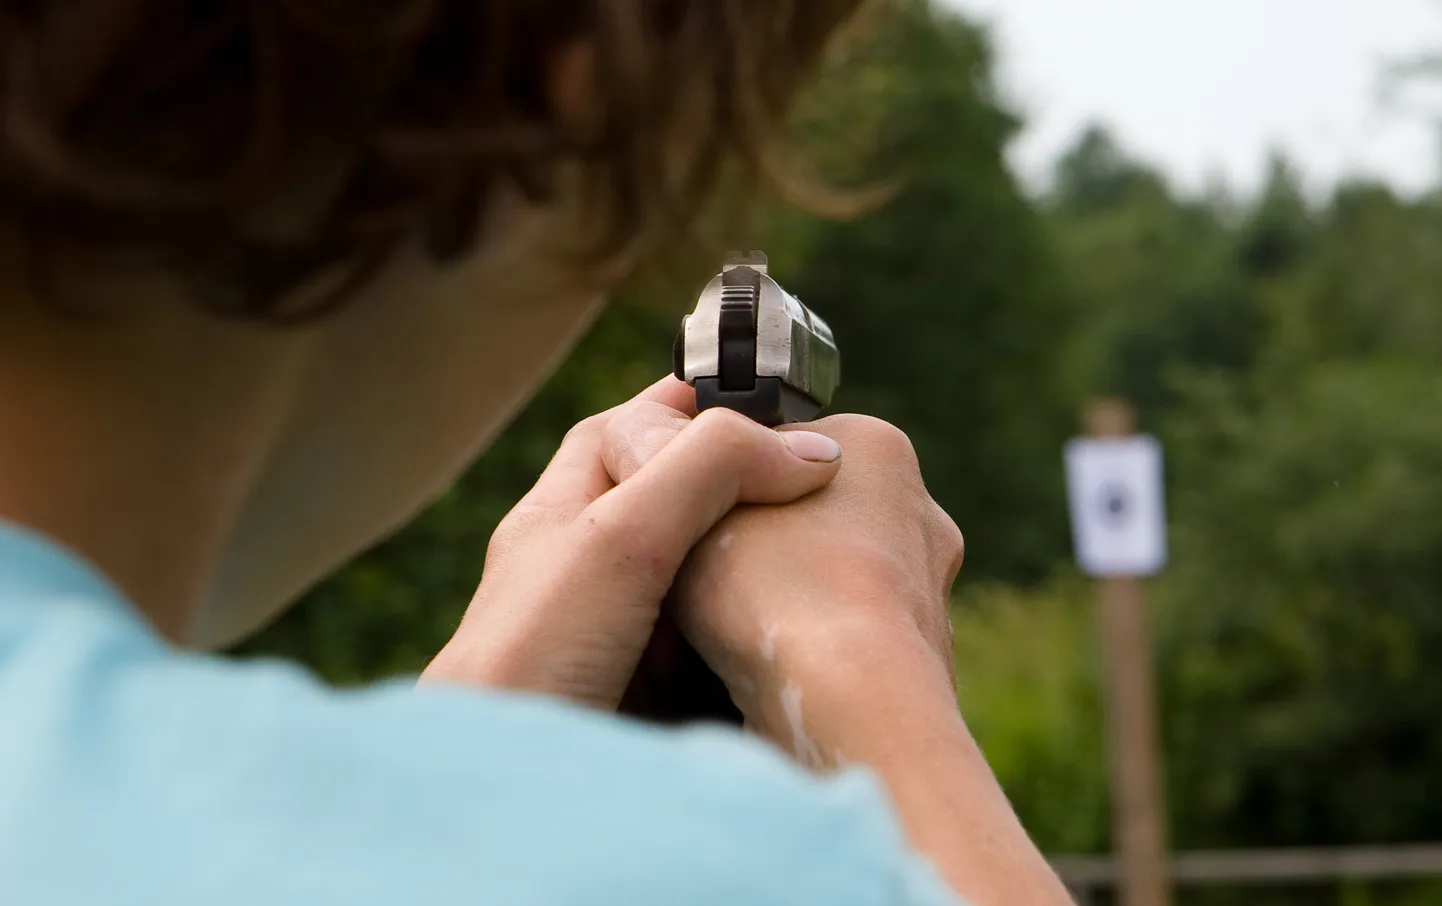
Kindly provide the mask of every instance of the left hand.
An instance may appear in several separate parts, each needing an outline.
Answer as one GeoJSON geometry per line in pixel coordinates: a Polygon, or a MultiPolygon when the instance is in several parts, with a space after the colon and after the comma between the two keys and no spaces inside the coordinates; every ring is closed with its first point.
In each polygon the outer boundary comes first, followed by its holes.
{"type": "Polygon", "coordinates": [[[654,633],[664,598],[690,549],[738,503],[781,504],[792,502],[829,483],[839,470],[839,446],[831,439],[805,432],[777,433],[725,409],[695,415],[694,390],[668,377],[626,404],[582,422],[571,431],[538,483],[502,521],[488,547],[482,582],[457,633],[422,675],[422,681],[462,682],[556,695],[607,710],[617,708],[654,633]],[[627,476],[619,486],[610,476],[627,476]]]}

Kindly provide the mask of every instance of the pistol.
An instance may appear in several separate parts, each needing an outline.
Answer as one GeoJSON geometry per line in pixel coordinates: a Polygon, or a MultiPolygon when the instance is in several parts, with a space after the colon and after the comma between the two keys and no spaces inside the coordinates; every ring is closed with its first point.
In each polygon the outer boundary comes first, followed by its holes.
{"type": "Polygon", "coordinates": [[[755,251],[729,254],[722,271],[708,282],[691,314],[684,317],[672,352],[675,377],[695,387],[699,411],[717,407],[733,409],[768,427],[812,420],[831,402],[840,382],[840,357],[830,326],[769,276],[767,255],[755,251]]]}
{"type": "MultiPolygon", "coordinates": [[[[695,387],[698,410],[722,407],[735,410],[770,428],[814,419],[831,401],[840,383],[840,357],[830,326],[769,276],[767,257],[758,251],[728,255],[722,272],[709,281],[692,312],[684,318],[672,352],[675,377],[695,387]]],[[[740,726],[744,719],[721,681],[684,639],[664,609],[651,645],[622,707],[622,712],[664,724],[680,724],[707,721],[740,726]]]]}

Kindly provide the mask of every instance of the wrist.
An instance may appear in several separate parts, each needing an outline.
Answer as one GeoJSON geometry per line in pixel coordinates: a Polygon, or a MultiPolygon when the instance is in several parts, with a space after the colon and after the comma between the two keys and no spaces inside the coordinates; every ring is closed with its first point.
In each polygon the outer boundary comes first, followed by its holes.
{"type": "Polygon", "coordinates": [[[420,676],[420,683],[439,683],[543,694],[565,697],[571,694],[557,668],[557,653],[543,651],[533,639],[495,632],[490,634],[474,632],[464,626],[433,659],[420,676]]]}
{"type": "Polygon", "coordinates": [[[521,678],[515,675],[514,669],[509,671],[481,646],[469,644],[467,640],[457,637],[450,640],[423,670],[419,678],[421,683],[441,683],[502,688],[522,686],[521,678]],[[508,678],[507,672],[514,674],[508,678]]]}
{"type": "Polygon", "coordinates": [[[945,639],[930,638],[912,616],[912,611],[928,609],[896,606],[899,593],[894,588],[877,591],[873,607],[866,596],[853,595],[847,606],[835,606],[804,624],[783,624],[775,630],[774,661],[777,670],[792,678],[815,685],[842,699],[852,699],[871,689],[905,687],[911,695],[942,701],[948,709],[954,709],[955,697],[949,630],[945,639]]]}
{"type": "Polygon", "coordinates": [[[813,768],[840,767],[849,764],[866,765],[883,784],[912,845],[929,859],[954,889],[974,902],[1057,904],[1067,902],[1063,889],[1023,829],[959,712],[950,672],[920,629],[877,627],[859,633],[842,622],[820,633],[809,645],[779,646],[772,681],[786,683],[775,697],[792,705],[768,710],[759,730],[813,768]]]}
{"type": "Polygon", "coordinates": [[[827,767],[846,762],[877,763],[898,751],[909,752],[916,733],[935,739],[944,736],[970,742],[959,712],[950,669],[918,628],[871,619],[841,617],[827,624],[793,632],[775,631],[773,644],[753,666],[740,701],[751,726],[813,767],[827,767]]]}

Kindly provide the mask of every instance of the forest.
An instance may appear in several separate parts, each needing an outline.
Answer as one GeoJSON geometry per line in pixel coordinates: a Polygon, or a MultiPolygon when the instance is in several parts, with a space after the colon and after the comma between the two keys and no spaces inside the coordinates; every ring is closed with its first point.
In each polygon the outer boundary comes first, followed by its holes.
{"type": "MultiPolygon", "coordinates": [[[[1005,151],[1023,123],[996,87],[991,42],[978,26],[925,0],[902,0],[844,49],[797,112],[797,142],[823,178],[848,186],[890,185],[886,198],[847,220],[814,216],[771,200],[760,202],[745,239],[770,253],[773,275],[831,322],[842,351],[845,379],[835,408],[881,415],[912,436],[931,490],[968,536],[968,561],[954,595],[959,704],[1027,826],[1047,853],[1105,853],[1110,847],[1102,710],[1092,588],[1072,567],[1060,454],[1088,397],[1119,393],[1137,404],[1141,426],[1166,445],[1171,567],[1150,584],[1171,842],[1181,849],[1442,841],[1442,657],[1442,561],[1442,197],[1402,198],[1380,185],[1351,182],[1317,198],[1290,162],[1277,157],[1260,193],[1181,193],[1099,127],[1078,138],[1043,194],[1026,191],[1007,167],[1005,151]]],[[[717,262],[684,255],[623,293],[545,388],[470,472],[405,530],[355,561],[236,655],[296,658],[337,685],[417,672],[453,631],[477,583],[490,530],[537,476],[569,426],[666,374],[676,324],[717,262]]],[[[1209,890],[1182,903],[1442,903],[1442,885],[1355,885],[1340,889],[1209,890]]]]}

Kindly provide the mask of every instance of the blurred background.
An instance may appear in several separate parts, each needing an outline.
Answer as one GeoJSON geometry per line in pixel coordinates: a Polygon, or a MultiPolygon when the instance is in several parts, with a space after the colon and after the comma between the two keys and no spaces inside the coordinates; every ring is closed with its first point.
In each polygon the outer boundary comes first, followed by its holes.
{"type": "MultiPolygon", "coordinates": [[[[1442,192],[1442,83],[1441,10],[1425,0],[962,0],[952,3],[899,0],[829,70],[796,118],[800,141],[826,177],[847,185],[900,176],[903,186],[888,203],[853,221],[832,222],[763,204],[749,243],[770,252],[774,276],[833,324],[844,356],[843,409],[873,413],[899,424],[915,440],[931,490],[968,535],[968,561],[955,598],[960,705],[1026,824],[1048,854],[1099,854],[1111,851],[1103,709],[1093,587],[1073,567],[1060,454],[1088,397],[1125,395],[1166,449],[1172,566],[1149,584],[1171,843],[1181,851],[1442,841],[1442,192]]],[[[337,684],[417,671],[451,634],[475,586],[490,529],[536,478],[568,427],[666,374],[675,325],[717,263],[701,261],[624,293],[542,393],[473,470],[406,531],[352,564],[239,654],[297,658],[337,684]]],[[[1414,879],[1205,886],[1178,890],[1181,904],[1442,904],[1442,882],[1414,879]]]]}

